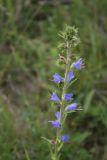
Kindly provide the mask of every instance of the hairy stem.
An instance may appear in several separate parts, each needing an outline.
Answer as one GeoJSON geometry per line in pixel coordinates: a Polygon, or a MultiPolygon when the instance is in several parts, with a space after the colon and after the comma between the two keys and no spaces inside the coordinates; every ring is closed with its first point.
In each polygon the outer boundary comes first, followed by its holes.
{"type": "Polygon", "coordinates": [[[60,144],[58,141],[58,140],[61,135],[62,129],[63,129],[62,126],[63,119],[66,119],[64,116],[65,105],[64,102],[65,104],[64,99],[64,94],[66,93],[67,87],[67,79],[70,66],[70,49],[68,41],[66,44],[67,48],[67,52],[66,63],[65,73],[64,82],[62,90],[61,102],[60,113],[60,120],[61,128],[59,129],[57,129],[56,137],[56,141],[54,154],[55,156],[54,155],[55,159],[55,160],[59,160],[58,154],[59,152],[58,148],[60,144]]]}

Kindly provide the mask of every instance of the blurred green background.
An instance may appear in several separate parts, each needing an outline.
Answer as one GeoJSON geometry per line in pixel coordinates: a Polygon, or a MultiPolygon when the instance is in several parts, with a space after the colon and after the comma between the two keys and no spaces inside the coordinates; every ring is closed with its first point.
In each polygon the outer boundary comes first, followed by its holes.
{"type": "Polygon", "coordinates": [[[107,82],[107,0],[0,0],[0,160],[50,160],[49,155],[48,147],[41,138],[43,136],[54,138],[54,131],[48,121],[54,117],[53,110],[55,110],[55,106],[51,106],[49,99],[49,94],[55,89],[57,90],[56,86],[50,81],[54,72],[59,72],[59,68],[56,64],[59,52],[58,53],[57,45],[60,40],[58,36],[58,32],[63,29],[65,24],[74,25],[79,29],[79,34],[81,42],[75,53],[84,58],[86,66],[84,70],[81,72],[78,80],[72,89],[75,94],[75,99],[80,102],[84,110],[70,115],[67,120],[66,130],[71,136],[71,143],[67,144],[62,150],[62,155],[61,160],[107,160],[107,82]]]}

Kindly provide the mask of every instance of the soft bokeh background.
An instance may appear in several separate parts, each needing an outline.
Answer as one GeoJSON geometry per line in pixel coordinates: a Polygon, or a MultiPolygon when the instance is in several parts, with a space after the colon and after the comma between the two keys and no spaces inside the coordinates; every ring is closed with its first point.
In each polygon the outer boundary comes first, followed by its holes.
{"type": "Polygon", "coordinates": [[[58,57],[57,43],[59,42],[58,32],[63,29],[65,24],[74,25],[79,28],[79,35],[81,39],[81,43],[76,52],[80,57],[84,57],[86,65],[85,69],[81,73],[79,79],[73,87],[73,90],[75,94],[75,99],[80,102],[83,108],[83,111],[70,115],[67,120],[66,132],[68,132],[71,136],[71,142],[64,147],[62,151],[63,155],[60,160],[107,160],[107,0],[1,0],[0,3],[0,160],[50,160],[47,146],[41,138],[43,136],[54,138],[53,130],[48,121],[54,117],[53,112],[56,106],[51,106],[49,100],[49,95],[56,87],[50,80],[54,72],[58,72],[59,68],[56,64],[56,60],[58,57]]]}

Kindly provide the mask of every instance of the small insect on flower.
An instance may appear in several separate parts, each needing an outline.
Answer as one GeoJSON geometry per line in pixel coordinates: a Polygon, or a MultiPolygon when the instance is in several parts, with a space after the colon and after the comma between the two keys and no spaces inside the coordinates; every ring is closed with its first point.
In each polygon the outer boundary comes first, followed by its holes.
{"type": "Polygon", "coordinates": [[[69,83],[74,77],[74,73],[73,72],[69,72],[67,78],[67,83],[69,83]]]}
{"type": "Polygon", "coordinates": [[[82,58],[80,58],[80,59],[73,63],[73,67],[76,69],[82,69],[84,67],[84,63],[82,58]]]}
{"type": "Polygon", "coordinates": [[[73,103],[69,105],[68,105],[66,109],[67,110],[73,111],[76,110],[78,104],[77,103],[73,103]]]}
{"type": "Polygon", "coordinates": [[[71,93],[67,93],[69,94],[64,94],[64,100],[71,101],[69,100],[73,100],[72,99],[73,94],[71,93]]]}
{"type": "Polygon", "coordinates": [[[60,137],[61,141],[65,143],[69,142],[70,138],[69,135],[65,135],[67,134],[63,135],[60,137]]]}
{"type": "Polygon", "coordinates": [[[58,84],[63,81],[63,78],[57,73],[56,72],[53,76],[53,81],[58,84]]]}
{"type": "Polygon", "coordinates": [[[50,100],[54,102],[60,102],[60,100],[56,93],[54,91],[51,96],[50,100]]]}

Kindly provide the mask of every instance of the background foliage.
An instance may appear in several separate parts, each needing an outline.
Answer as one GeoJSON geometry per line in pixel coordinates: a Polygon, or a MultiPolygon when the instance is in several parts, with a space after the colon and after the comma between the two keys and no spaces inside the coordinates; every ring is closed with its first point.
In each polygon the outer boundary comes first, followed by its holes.
{"type": "Polygon", "coordinates": [[[62,0],[54,1],[44,0],[1,0],[0,3],[0,160],[35,160],[33,159],[42,160],[49,160],[49,155],[47,146],[40,137],[43,136],[51,137],[53,131],[47,121],[50,120],[53,115],[54,106],[50,106],[49,97],[50,93],[55,87],[50,81],[54,72],[57,72],[61,69],[55,63],[59,53],[56,46],[59,40],[58,31],[62,30],[65,24],[74,25],[79,28],[79,35],[81,39],[81,43],[75,52],[77,54],[85,59],[86,67],[82,72],[78,80],[72,89],[75,94],[75,97],[81,104],[83,111],[70,115],[67,120],[67,129],[71,136],[72,141],[63,148],[61,160],[107,160],[107,90],[107,0],[92,0],[88,1],[84,0],[62,0]]]}

